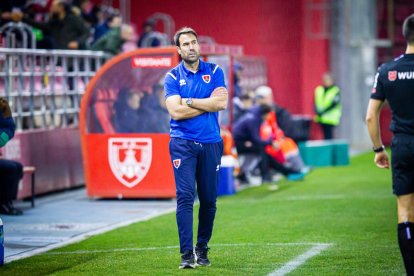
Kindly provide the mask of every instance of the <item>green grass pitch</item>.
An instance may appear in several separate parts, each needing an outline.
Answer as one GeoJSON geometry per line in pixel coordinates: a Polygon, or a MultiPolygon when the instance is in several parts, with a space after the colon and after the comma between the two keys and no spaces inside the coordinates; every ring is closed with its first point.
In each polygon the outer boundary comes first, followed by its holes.
{"type": "Polygon", "coordinates": [[[396,228],[396,207],[395,198],[391,192],[391,171],[377,169],[373,162],[373,154],[365,154],[352,158],[350,167],[316,168],[303,182],[280,182],[280,190],[270,191],[268,185],[247,189],[234,196],[219,198],[213,238],[210,243],[210,253],[211,267],[199,267],[194,270],[179,270],[178,236],[174,214],[165,215],[146,222],[138,223],[90,238],[84,241],[29,258],[13,262],[0,268],[0,275],[43,275],[47,274],[138,275],[200,274],[219,275],[265,275],[278,269],[291,260],[309,250],[316,244],[323,243],[332,245],[292,271],[289,275],[403,275],[404,271],[397,243],[396,228]]]}

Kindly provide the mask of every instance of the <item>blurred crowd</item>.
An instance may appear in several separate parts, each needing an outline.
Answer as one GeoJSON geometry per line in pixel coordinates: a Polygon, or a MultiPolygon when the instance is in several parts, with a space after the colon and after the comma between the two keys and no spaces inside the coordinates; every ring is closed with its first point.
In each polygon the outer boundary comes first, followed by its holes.
{"type": "MultiPolygon", "coordinates": [[[[133,26],[129,24],[124,23],[118,10],[106,5],[96,5],[88,0],[2,0],[0,3],[0,28],[11,22],[22,22],[32,27],[36,40],[36,48],[41,49],[76,49],[85,50],[87,49],[104,51],[110,54],[115,55],[121,52],[126,48],[129,50],[142,46],[145,37],[155,29],[154,22],[145,22],[139,37],[139,39],[133,26]]],[[[159,46],[160,42],[156,39],[153,39],[149,46],[159,46]]],[[[18,44],[19,42],[19,33],[16,33],[16,38],[18,44]]],[[[29,48],[33,45],[27,45],[29,48]]]]}

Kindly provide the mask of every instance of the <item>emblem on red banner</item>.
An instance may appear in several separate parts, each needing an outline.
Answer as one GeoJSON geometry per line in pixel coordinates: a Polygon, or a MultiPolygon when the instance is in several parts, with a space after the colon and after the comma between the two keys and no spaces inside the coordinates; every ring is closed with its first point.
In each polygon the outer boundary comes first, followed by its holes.
{"type": "Polygon", "coordinates": [[[110,138],[108,142],[108,156],[110,167],[112,172],[119,182],[129,188],[131,188],[138,184],[144,179],[148,172],[152,161],[152,140],[149,138],[110,138]]]}
{"type": "Polygon", "coordinates": [[[202,75],[202,78],[205,83],[210,83],[211,77],[210,75],[202,75]]]}
{"type": "Polygon", "coordinates": [[[389,71],[388,73],[388,77],[389,81],[395,81],[397,78],[397,71],[389,71]]]}
{"type": "Polygon", "coordinates": [[[176,169],[178,169],[179,168],[181,163],[181,159],[175,159],[174,161],[173,159],[173,164],[176,169]]]}

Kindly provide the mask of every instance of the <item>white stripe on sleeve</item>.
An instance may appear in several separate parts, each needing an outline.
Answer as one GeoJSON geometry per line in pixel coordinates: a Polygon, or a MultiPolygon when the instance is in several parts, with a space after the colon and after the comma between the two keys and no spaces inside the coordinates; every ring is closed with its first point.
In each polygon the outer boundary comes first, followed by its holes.
{"type": "Polygon", "coordinates": [[[217,64],[213,71],[213,75],[215,73],[219,66],[217,64]]]}
{"type": "Polygon", "coordinates": [[[178,80],[177,79],[171,72],[166,73],[171,76],[174,80],[178,80]]]}

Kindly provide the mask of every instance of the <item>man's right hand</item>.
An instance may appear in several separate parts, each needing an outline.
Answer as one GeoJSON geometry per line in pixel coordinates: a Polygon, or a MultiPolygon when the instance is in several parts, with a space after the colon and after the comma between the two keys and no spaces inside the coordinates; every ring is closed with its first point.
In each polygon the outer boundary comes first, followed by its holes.
{"type": "Polygon", "coordinates": [[[0,98],[0,111],[2,114],[4,118],[8,118],[12,116],[12,113],[9,105],[6,99],[2,98],[0,98]]]}
{"type": "Polygon", "coordinates": [[[377,167],[382,168],[389,169],[389,160],[387,152],[385,150],[381,152],[375,154],[374,162],[376,163],[377,167]]]}

